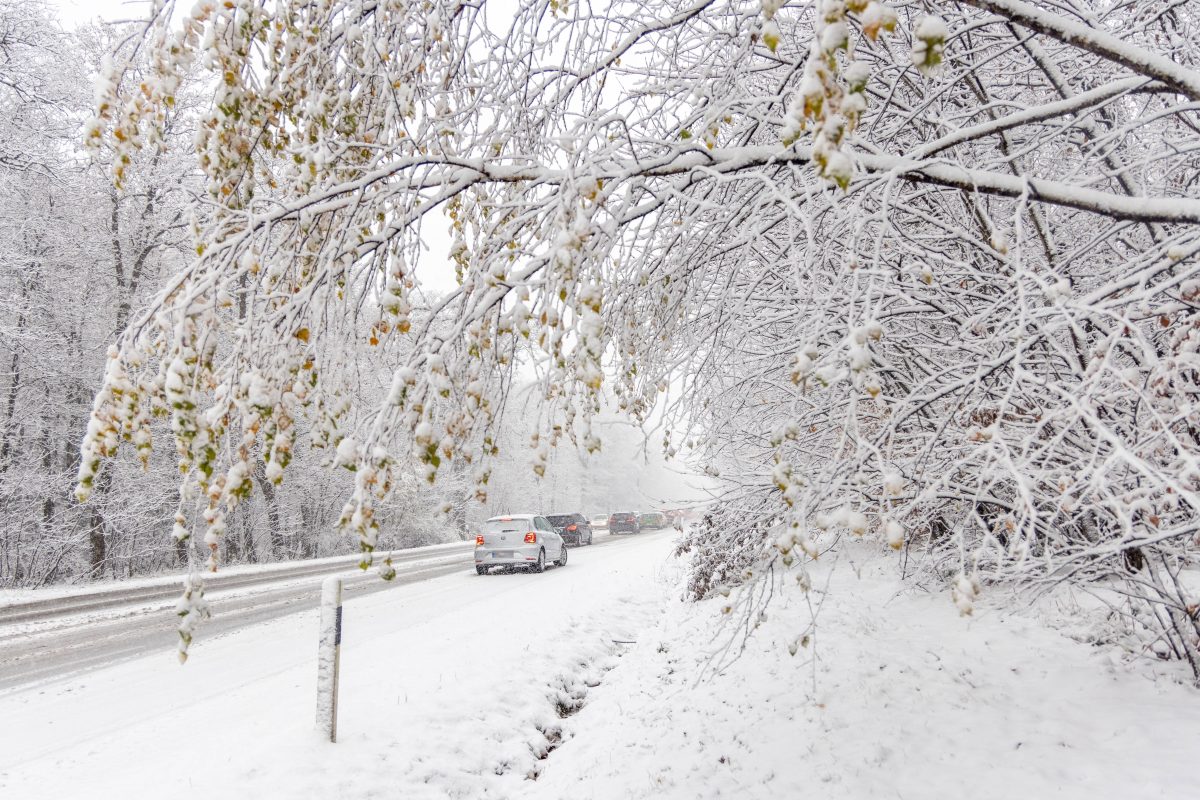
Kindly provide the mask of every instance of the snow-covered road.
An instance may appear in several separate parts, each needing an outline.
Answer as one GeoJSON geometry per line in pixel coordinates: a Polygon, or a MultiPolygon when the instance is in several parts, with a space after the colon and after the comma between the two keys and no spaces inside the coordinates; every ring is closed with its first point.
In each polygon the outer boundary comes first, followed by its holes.
{"type": "MultiPolygon", "coordinates": [[[[140,579],[44,597],[41,591],[20,593],[21,601],[0,605],[0,694],[70,677],[106,665],[163,651],[175,645],[177,618],[171,613],[179,595],[182,577],[140,579]]],[[[218,613],[205,628],[207,638],[317,606],[322,577],[332,574],[344,574],[347,597],[368,594],[461,570],[471,557],[468,542],[402,551],[392,557],[398,577],[391,583],[380,580],[374,571],[362,572],[345,558],[233,568],[206,583],[206,597],[218,613]]]]}
{"type": "Polygon", "coordinates": [[[673,532],[663,531],[573,550],[570,565],[544,573],[477,576],[467,565],[453,573],[347,602],[338,745],[319,742],[313,730],[317,614],[310,609],[220,635],[203,629],[187,666],[179,667],[169,643],[159,651],[77,677],[0,697],[0,796],[32,800],[79,796],[129,799],[164,796],[218,798],[371,797],[402,785],[405,798],[508,796],[543,768],[542,757],[556,745],[561,720],[617,660],[628,642],[660,613],[669,582],[660,576],[672,546],[673,532]]]}

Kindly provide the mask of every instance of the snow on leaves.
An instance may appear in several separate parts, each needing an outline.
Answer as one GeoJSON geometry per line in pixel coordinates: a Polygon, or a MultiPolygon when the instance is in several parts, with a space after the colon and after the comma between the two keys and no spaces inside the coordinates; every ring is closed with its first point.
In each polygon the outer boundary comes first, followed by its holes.
{"type": "MultiPolygon", "coordinates": [[[[814,19],[814,31],[802,78],[788,107],[781,133],[782,142],[789,145],[798,140],[809,125],[813,126],[812,159],[820,175],[845,190],[855,173],[849,147],[842,147],[867,109],[866,89],[870,74],[870,66],[853,58],[850,23],[857,14],[862,35],[873,42],[881,30],[893,31],[897,23],[896,13],[889,7],[875,1],[849,0],[820,0],[814,19]]],[[[769,7],[764,4],[764,16],[769,7]]]]}
{"type": "Polygon", "coordinates": [[[143,36],[154,66],[143,84],[119,90],[119,66],[101,84],[92,146],[110,151],[118,184],[127,155],[152,144],[185,75],[198,72],[212,96],[194,139],[207,190],[195,231],[195,258],[121,338],[98,398],[80,475],[80,495],[126,434],[141,448],[144,413],[170,414],[183,473],[185,520],[199,513],[210,542],[243,494],[254,456],[270,453],[270,480],[281,480],[300,431],[355,476],[341,519],[370,559],[378,531],[377,505],[404,475],[436,481],[450,460],[465,459],[483,497],[514,370],[536,364],[542,424],[525,457],[542,476],[557,445],[602,446],[591,424],[605,394],[640,421],[665,408],[664,449],[678,447],[721,486],[727,500],[698,534],[694,592],[764,573],[763,560],[816,556],[819,542],[849,533],[922,554],[924,568],[971,604],[989,581],[1122,580],[1133,562],[1159,571],[1131,577],[1144,601],[1165,612],[1161,634],[1195,663],[1200,630],[1174,574],[1191,554],[1200,474],[1195,416],[1197,202],[1191,93],[1196,22],[1182,10],[1158,15],[1116,2],[1079,21],[1013,0],[972,0],[955,8],[912,2],[613,3],[601,13],[564,4],[523,7],[503,30],[460,2],[204,2],[174,23],[170,4],[159,8],[143,36]],[[449,221],[455,290],[437,298],[421,292],[422,226],[449,221]],[[384,401],[355,406],[365,363],[386,364],[384,401]]]}

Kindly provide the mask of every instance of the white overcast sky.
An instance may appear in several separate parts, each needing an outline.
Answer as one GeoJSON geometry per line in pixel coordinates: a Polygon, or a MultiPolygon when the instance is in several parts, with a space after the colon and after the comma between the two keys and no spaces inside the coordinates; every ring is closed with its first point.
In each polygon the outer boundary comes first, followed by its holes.
{"type": "Polygon", "coordinates": [[[60,10],[64,23],[71,26],[99,17],[105,20],[141,19],[145,15],[149,4],[142,0],[51,0],[60,10]]]}

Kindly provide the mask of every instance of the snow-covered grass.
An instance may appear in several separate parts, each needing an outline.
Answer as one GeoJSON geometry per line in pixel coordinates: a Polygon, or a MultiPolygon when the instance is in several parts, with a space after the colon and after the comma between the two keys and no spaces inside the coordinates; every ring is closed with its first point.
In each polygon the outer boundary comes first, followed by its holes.
{"type": "MultiPolygon", "coordinates": [[[[1080,643],[1101,648],[1110,660],[1159,679],[1186,682],[1194,681],[1186,661],[1167,657],[1170,651],[1161,631],[1150,619],[1151,610],[1142,604],[1131,605],[1127,588],[1117,579],[1081,586],[1064,583],[1054,586],[1052,590],[1018,599],[1028,607],[1029,614],[1045,625],[1080,643]],[[1132,614],[1136,614],[1137,624],[1133,624],[1132,614]]],[[[1200,568],[1182,569],[1176,576],[1184,590],[1192,596],[1200,595],[1200,568]]]]}
{"type": "Polygon", "coordinates": [[[737,658],[710,658],[732,640],[734,655],[744,639],[732,637],[720,598],[694,606],[672,603],[567,727],[569,738],[529,798],[820,798],[824,799],[1073,798],[1088,800],[1200,797],[1194,762],[1200,750],[1200,693],[1184,684],[1126,664],[1114,651],[1085,646],[1039,623],[1033,613],[1003,613],[983,598],[971,618],[960,617],[947,593],[919,593],[899,587],[890,562],[875,558],[868,547],[849,543],[850,554],[831,573],[826,565],[814,572],[813,605],[821,601],[827,577],[829,594],[819,613],[816,634],[791,657],[787,649],[811,618],[802,590],[784,587],[737,658]]]}
{"type": "Polygon", "coordinates": [[[531,800],[642,798],[998,798],[1188,798],[1198,796],[1193,760],[1200,747],[1196,710],[1200,693],[1052,630],[1031,613],[1004,613],[984,595],[971,618],[961,618],[946,594],[904,590],[869,544],[849,543],[832,572],[823,558],[809,596],[790,584],[778,593],[743,651],[718,600],[695,604],[678,602],[681,565],[671,559],[670,531],[572,551],[571,565],[539,575],[451,575],[348,602],[338,745],[320,742],[313,731],[317,615],[309,611],[196,645],[186,668],[175,665],[173,652],[113,667],[47,688],[0,698],[0,797],[28,800],[80,796],[132,800],[170,796],[184,798],[527,798],[531,800]],[[809,620],[808,599],[821,604],[816,633],[790,657],[787,649],[809,620]]]}

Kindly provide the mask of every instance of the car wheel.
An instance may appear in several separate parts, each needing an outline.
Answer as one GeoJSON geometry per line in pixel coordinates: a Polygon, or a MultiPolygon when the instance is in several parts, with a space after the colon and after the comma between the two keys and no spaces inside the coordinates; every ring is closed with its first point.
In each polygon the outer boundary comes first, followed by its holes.
{"type": "Polygon", "coordinates": [[[568,548],[564,545],[561,549],[559,559],[555,561],[556,566],[561,567],[566,566],[568,559],[568,548]]]}
{"type": "Polygon", "coordinates": [[[536,564],[532,566],[533,572],[538,573],[544,572],[545,566],[545,552],[544,549],[539,550],[538,558],[536,564]]]}
{"type": "Polygon", "coordinates": [[[476,566],[476,570],[478,575],[485,575],[488,571],[487,567],[481,566],[476,566]]]}

